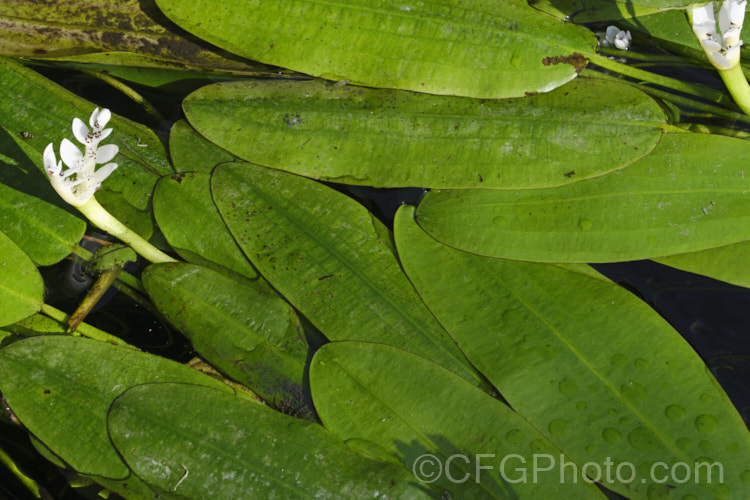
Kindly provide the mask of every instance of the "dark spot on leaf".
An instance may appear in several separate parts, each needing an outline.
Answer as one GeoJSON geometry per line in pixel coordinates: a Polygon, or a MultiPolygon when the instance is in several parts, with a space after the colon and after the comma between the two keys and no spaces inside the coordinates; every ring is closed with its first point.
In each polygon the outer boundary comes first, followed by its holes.
{"type": "Polygon", "coordinates": [[[44,389],[43,392],[43,394],[51,394],[51,390],[47,389],[44,389]]]}
{"type": "Polygon", "coordinates": [[[526,91],[528,92],[525,92],[525,96],[529,97],[537,95],[539,93],[534,91],[530,92],[526,91]]]}
{"type": "Polygon", "coordinates": [[[575,171],[571,170],[571,171],[565,173],[564,176],[568,178],[571,178],[574,174],[575,176],[575,171]]]}
{"type": "Polygon", "coordinates": [[[575,52],[569,56],[554,56],[542,58],[542,64],[546,66],[561,64],[569,64],[573,66],[577,74],[581,72],[584,68],[586,66],[587,60],[582,54],[575,52]]]}

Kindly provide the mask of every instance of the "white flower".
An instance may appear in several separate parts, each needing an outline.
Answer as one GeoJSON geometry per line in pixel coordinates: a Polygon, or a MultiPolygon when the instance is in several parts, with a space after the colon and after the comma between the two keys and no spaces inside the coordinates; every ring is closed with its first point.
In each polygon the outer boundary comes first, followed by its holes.
{"type": "Polygon", "coordinates": [[[719,70],[729,70],[738,64],[740,59],[740,47],[743,43],[740,37],[745,15],[746,0],[724,0],[719,11],[719,25],[717,30],[714,5],[709,3],[701,7],[697,7],[692,10],[692,29],[712,64],[719,70]]]}
{"type": "Polygon", "coordinates": [[[63,139],[60,146],[60,153],[61,161],[57,163],[52,142],[47,146],[43,154],[43,164],[53,187],[66,202],[74,206],[80,207],[88,202],[102,183],[117,167],[117,163],[107,163],[115,157],[118,152],[118,146],[109,144],[99,147],[99,142],[108,136],[112,132],[112,128],[104,129],[111,116],[110,110],[96,108],[89,119],[91,130],[78,118],[73,119],[72,129],[75,138],[85,146],[83,154],[78,147],[67,139],[63,139]],[[96,164],[107,164],[97,169],[96,164]],[[63,171],[63,162],[67,168],[63,171]]]}
{"type": "Polygon", "coordinates": [[[632,40],[632,37],[629,31],[621,30],[615,26],[609,26],[606,31],[605,39],[606,43],[605,46],[612,46],[612,45],[621,50],[627,50],[632,40]]]}

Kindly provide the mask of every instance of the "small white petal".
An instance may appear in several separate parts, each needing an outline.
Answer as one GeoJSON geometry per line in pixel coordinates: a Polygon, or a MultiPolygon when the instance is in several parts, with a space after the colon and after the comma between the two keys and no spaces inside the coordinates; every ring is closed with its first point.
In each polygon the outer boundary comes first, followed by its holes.
{"type": "Polygon", "coordinates": [[[110,135],[113,129],[112,128],[108,128],[101,131],[100,131],[98,139],[99,141],[103,140],[110,135]]]}
{"type": "Polygon", "coordinates": [[[96,153],[96,163],[105,163],[113,159],[117,155],[118,151],[118,146],[113,144],[110,144],[99,147],[96,153]]]}
{"type": "Polygon", "coordinates": [[[86,143],[86,139],[89,133],[89,129],[88,128],[83,121],[76,117],[73,119],[72,130],[74,135],[79,142],[84,144],[86,143]]]}
{"type": "Polygon", "coordinates": [[[720,52],[712,52],[707,54],[712,64],[718,69],[723,70],[727,70],[732,68],[730,61],[725,55],[720,52]]]}
{"type": "Polygon", "coordinates": [[[614,41],[615,47],[621,50],[627,50],[631,42],[632,37],[629,31],[620,31],[617,35],[614,41]]]}
{"type": "Polygon", "coordinates": [[[707,27],[712,30],[716,30],[716,24],[713,6],[712,2],[706,5],[692,9],[692,22],[694,31],[698,27],[707,27]]]}
{"type": "Polygon", "coordinates": [[[711,53],[718,52],[722,49],[721,44],[712,39],[705,39],[700,41],[700,43],[706,53],[711,53]]]}
{"type": "Polygon", "coordinates": [[[610,44],[614,43],[615,38],[618,34],[621,31],[615,26],[612,25],[607,27],[606,34],[606,38],[610,44]]]}
{"type": "Polygon", "coordinates": [[[43,163],[45,170],[51,175],[55,174],[59,172],[57,163],[54,151],[53,143],[49,143],[45,149],[43,153],[43,163]]]}
{"type": "Polygon", "coordinates": [[[93,179],[100,185],[119,165],[115,163],[108,163],[97,170],[93,176],[93,179]]]}
{"type": "Polygon", "coordinates": [[[737,26],[741,29],[744,22],[746,4],[746,0],[741,1],[733,0],[725,0],[720,8],[719,17],[719,25],[722,33],[724,33],[733,26],[737,26]]]}
{"type": "Polygon", "coordinates": [[[106,107],[100,110],[97,108],[91,117],[90,122],[91,126],[95,129],[102,130],[106,125],[111,117],[111,113],[106,107]]]}
{"type": "Polygon", "coordinates": [[[725,51],[725,55],[730,65],[730,66],[734,66],[739,63],[740,57],[740,47],[743,43],[741,42],[731,46],[725,51]]]}
{"type": "Polygon", "coordinates": [[[96,128],[95,124],[100,111],[98,107],[92,112],[92,113],[89,120],[89,124],[91,128],[96,128]]]}
{"type": "Polygon", "coordinates": [[[60,151],[61,159],[69,168],[78,170],[81,166],[83,161],[83,156],[80,150],[72,142],[67,139],[63,139],[61,142],[60,151]]]}

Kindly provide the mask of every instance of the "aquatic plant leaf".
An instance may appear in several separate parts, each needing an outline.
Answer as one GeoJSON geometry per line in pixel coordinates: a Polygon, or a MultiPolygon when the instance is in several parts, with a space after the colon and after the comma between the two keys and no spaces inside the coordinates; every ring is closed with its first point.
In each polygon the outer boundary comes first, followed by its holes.
{"type": "Polygon", "coordinates": [[[42,278],[31,259],[4,233],[0,231],[0,326],[10,325],[31,316],[42,308],[44,296],[44,284],[42,278]]]}
{"type": "Polygon", "coordinates": [[[213,44],[249,59],[332,80],[345,81],[372,87],[395,88],[429,93],[487,98],[523,97],[527,92],[546,92],[573,79],[586,65],[585,53],[593,53],[595,38],[589,30],[569,23],[563,23],[534,9],[521,0],[474,0],[460,4],[445,0],[433,0],[406,4],[390,0],[374,4],[367,0],[352,0],[337,3],[295,0],[257,0],[229,5],[219,0],[196,3],[176,0],[156,0],[164,14],[184,29],[213,44]]]}
{"type": "Polygon", "coordinates": [[[200,41],[176,33],[165,26],[163,16],[151,3],[137,0],[119,0],[115,2],[96,0],[78,0],[74,2],[39,2],[32,0],[14,0],[0,4],[0,18],[3,28],[0,32],[0,54],[12,57],[70,59],[81,62],[98,62],[115,65],[171,69],[176,68],[200,68],[236,71],[248,71],[253,66],[234,57],[226,57],[217,50],[208,49],[200,41]]]}
{"type": "Polygon", "coordinates": [[[174,169],[178,172],[197,172],[210,173],[216,164],[236,160],[231,154],[205,139],[202,135],[198,134],[185,120],[179,120],[171,127],[169,138],[169,151],[174,169]]]}
{"type": "Polygon", "coordinates": [[[115,400],[109,413],[109,431],[115,445],[133,471],[167,497],[232,499],[247,498],[353,498],[424,499],[432,497],[416,485],[412,475],[398,466],[368,459],[351,450],[319,425],[282,414],[261,405],[214,389],[186,384],[144,384],[129,390],[115,400]]]}
{"type": "Polygon", "coordinates": [[[534,455],[546,454],[559,462],[562,453],[526,421],[507,406],[453,374],[425,359],[385,345],[357,342],[334,342],[324,346],[314,355],[310,375],[314,401],[324,426],[345,440],[372,442],[396,457],[419,478],[447,491],[442,498],[507,498],[532,499],[548,494],[562,498],[604,498],[600,491],[569,468],[560,481],[560,470],[531,482],[534,455]]]}
{"type": "Polygon", "coordinates": [[[593,462],[624,473],[601,478],[602,485],[630,498],[693,495],[697,498],[744,498],[750,493],[750,434],[736,409],[690,345],[655,311],[622,287],[553,265],[488,258],[453,249],[434,241],[413,221],[413,207],[402,207],[396,217],[395,236],[402,264],[420,294],[473,364],[494,384],[508,403],[576,463],[593,462]],[[686,463],[693,479],[682,482],[682,475],[668,474],[673,465],[686,463]],[[723,483],[715,480],[722,471],[723,483]]]}
{"type": "Polygon", "coordinates": [[[478,385],[483,382],[419,298],[403,272],[393,252],[390,232],[364,208],[349,197],[310,179],[245,163],[220,164],[214,171],[211,181],[214,200],[227,226],[245,254],[273,287],[277,290],[330,340],[364,340],[389,344],[428,358],[478,385]]]}
{"type": "Polygon", "coordinates": [[[654,259],[656,262],[689,272],[703,275],[732,284],[750,288],[750,267],[744,265],[750,255],[750,242],[744,241],[738,243],[696,252],[680,254],[654,259]]]}
{"type": "Polygon", "coordinates": [[[652,258],[707,249],[750,239],[750,177],[745,179],[745,169],[750,156],[750,142],[718,135],[686,134],[666,134],[651,154],[627,167],[599,177],[555,188],[526,190],[472,190],[430,191],[417,209],[417,221],[431,236],[448,245],[477,254],[521,260],[549,262],[610,262],[652,258]]]}
{"type": "Polygon", "coordinates": [[[115,397],[131,386],[155,381],[194,383],[231,390],[219,381],[170,360],[138,351],[132,348],[111,345],[103,342],[78,337],[50,335],[23,339],[0,349],[0,390],[7,403],[24,426],[53,452],[80,473],[118,479],[126,478],[130,472],[111,444],[106,425],[107,412],[115,397]]]}
{"type": "Polygon", "coordinates": [[[202,88],[187,97],[182,106],[190,123],[209,140],[250,162],[323,180],[379,187],[482,188],[521,188],[557,186],[618,169],[646,155],[659,142],[664,114],[654,100],[637,89],[620,83],[581,79],[549,93],[520,99],[490,100],[432,95],[386,89],[365,89],[349,86],[337,86],[321,81],[257,81],[213,84],[202,88]]]}
{"type": "MultiPolygon", "coordinates": [[[[263,281],[237,245],[221,217],[213,201],[210,186],[210,176],[205,173],[193,173],[187,172],[160,179],[154,192],[153,207],[154,217],[169,244],[181,257],[190,262],[214,268],[220,266],[257,282],[259,286],[263,286],[263,281]]],[[[270,292],[270,287],[265,287],[270,292]]]]}
{"type": "Polygon", "coordinates": [[[296,314],[288,304],[272,291],[262,292],[215,271],[190,264],[154,264],[145,269],[142,276],[143,285],[157,308],[178,330],[189,338],[194,348],[202,357],[229,377],[245,385],[277,408],[310,416],[314,414],[303,390],[303,382],[308,346],[296,314]]]}

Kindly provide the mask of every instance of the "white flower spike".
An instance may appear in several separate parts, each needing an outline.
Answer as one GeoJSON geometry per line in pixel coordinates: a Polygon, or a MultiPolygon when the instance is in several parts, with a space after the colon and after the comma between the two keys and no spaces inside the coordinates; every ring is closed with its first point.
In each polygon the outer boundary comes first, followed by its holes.
{"type": "Polygon", "coordinates": [[[74,118],[72,126],[73,133],[77,140],[84,145],[84,153],[68,139],[63,139],[60,146],[61,161],[57,163],[52,142],[47,146],[43,155],[43,164],[53,187],[66,202],[79,208],[89,202],[102,183],[117,167],[117,163],[107,163],[115,157],[118,152],[118,146],[109,144],[99,147],[99,142],[108,136],[113,130],[103,128],[112,116],[109,110],[97,108],[92,114],[89,121],[91,130],[78,118],[74,118]],[[97,169],[96,164],[107,164],[97,169]],[[63,164],[67,167],[64,171],[63,164]]]}
{"type": "Polygon", "coordinates": [[[724,0],[719,11],[719,24],[717,29],[714,4],[711,2],[703,6],[694,8],[692,12],[692,29],[712,64],[718,69],[724,71],[732,69],[739,64],[740,56],[740,47],[743,43],[740,37],[745,15],[746,0],[724,0]]]}
{"type": "Polygon", "coordinates": [[[96,108],[89,119],[90,130],[80,118],[73,118],[72,128],[74,136],[84,147],[84,153],[75,144],[67,139],[62,140],[60,146],[61,161],[57,161],[52,142],[45,149],[43,155],[43,165],[53,187],[66,202],[74,206],[95,225],[128,244],[136,251],[151,262],[176,262],[173,258],[167,255],[127,227],[105,210],[97,201],[94,194],[104,181],[117,167],[117,163],[108,163],[118,154],[118,147],[112,144],[99,146],[100,141],[106,138],[113,130],[104,128],[112,116],[109,110],[96,108]],[[105,164],[97,169],[97,164],[105,164]]]}

